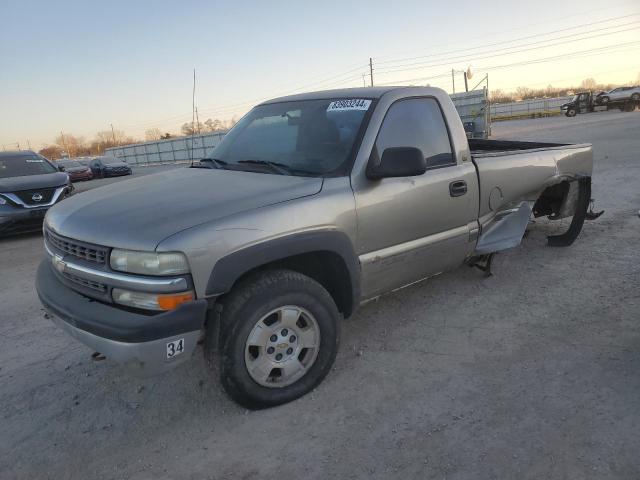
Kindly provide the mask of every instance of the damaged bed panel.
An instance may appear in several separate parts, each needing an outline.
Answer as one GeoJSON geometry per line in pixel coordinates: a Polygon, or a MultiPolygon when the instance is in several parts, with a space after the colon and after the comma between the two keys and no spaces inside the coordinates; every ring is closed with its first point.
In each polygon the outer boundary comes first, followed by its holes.
{"type": "Polygon", "coordinates": [[[479,222],[481,233],[473,255],[484,255],[514,247],[520,244],[532,212],[536,217],[547,216],[552,220],[570,217],[576,218],[569,231],[553,240],[549,239],[549,245],[560,245],[566,242],[572,243],[580,231],[589,200],[590,190],[590,178],[593,166],[591,146],[587,144],[575,145],[541,144],[530,142],[520,142],[484,140],[470,142],[474,162],[477,168],[480,187],[479,222]]]}
{"type": "Polygon", "coordinates": [[[524,201],[514,208],[500,211],[494,218],[494,221],[489,224],[483,231],[478,240],[475,251],[475,255],[483,255],[516,247],[520,244],[529,221],[532,209],[532,202],[524,201]]]}
{"type": "Polygon", "coordinates": [[[480,205],[479,214],[481,225],[485,224],[492,219],[495,214],[511,203],[523,201],[535,201],[546,188],[566,181],[591,176],[592,166],[592,154],[590,145],[583,144],[523,150],[481,152],[473,151],[473,159],[478,171],[480,186],[480,205]]]}

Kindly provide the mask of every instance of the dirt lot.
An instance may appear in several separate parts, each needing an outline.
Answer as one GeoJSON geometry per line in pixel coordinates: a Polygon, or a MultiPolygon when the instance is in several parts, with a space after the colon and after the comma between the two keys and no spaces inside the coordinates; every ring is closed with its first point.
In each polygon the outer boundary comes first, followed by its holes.
{"type": "Polygon", "coordinates": [[[42,249],[39,234],[0,241],[0,478],[255,479],[261,478],[608,479],[640,478],[640,200],[640,113],[600,113],[570,119],[562,117],[495,124],[494,137],[593,143],[595,151],[594,195],[606,215],[586,226],[575,245],[565,249],[545,247],[545,234],[556,227],[537,221],[520,247],[495,258],[493,277],[487,278],[465,266],[367,305],[343,325],[342,347],[334,370],[315,392],[289,405],[253,413],[232,404],[206,368],[201,355],[168,375],[142,381],[126,377],[111,362],[91,362],[88,351],[44,319],[33,288],[34,274],[42,249]]]}

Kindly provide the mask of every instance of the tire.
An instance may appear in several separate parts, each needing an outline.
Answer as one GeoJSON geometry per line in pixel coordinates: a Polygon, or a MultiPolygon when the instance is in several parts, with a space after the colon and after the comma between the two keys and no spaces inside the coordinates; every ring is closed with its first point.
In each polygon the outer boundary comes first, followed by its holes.
{"type": "Polygon", "coordinates": [[[566,113],[566,116],[569,117],[575,117],[577,113],[575,108],[569,108],[566,113]]]}
{"type": "Polygon", "coordinates": [[[610,100],[608,96],[601,96],[599,102],[604,105],[608,104],[610,100]]]}
{"type": "MultiPolygon", "coordinates": [[[[252,275],[236,287],[222,301],[222,311],[220,315],[220,327],[219,355],[221,382],[227,393],[239,404],[250,409],[260,409],[287,403],[304,395],[320,384],[333,365],[338,348],[340,314],[330,294],[316,281],[297,272],[286,270],[271,270],[252,275]]],[[[207,336],[216,334],[214,329],[207,329],[207,336]]],[[[207,344],[213,344],[212,339],[207,339],[207,344]]]]}
{"type": "Polygon", "coordinates": [[[631,95],[631,99],[635,102],[636,102],[640,101],[640,93],[635,93],[631,95]]]}

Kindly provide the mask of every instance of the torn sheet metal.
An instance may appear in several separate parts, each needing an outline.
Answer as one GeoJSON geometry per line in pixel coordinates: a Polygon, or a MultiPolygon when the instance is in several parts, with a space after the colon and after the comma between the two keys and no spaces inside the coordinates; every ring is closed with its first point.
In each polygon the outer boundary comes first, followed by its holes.
{"type": "Polygon", "coordinates": [[[524,234],[529,221],[534,202],[523,201],[517,206],[511,209],[498,212],[493,222],[484,229],[479,238],[474,255],[481,255],[513,248],[519,245],[524,234]]]}

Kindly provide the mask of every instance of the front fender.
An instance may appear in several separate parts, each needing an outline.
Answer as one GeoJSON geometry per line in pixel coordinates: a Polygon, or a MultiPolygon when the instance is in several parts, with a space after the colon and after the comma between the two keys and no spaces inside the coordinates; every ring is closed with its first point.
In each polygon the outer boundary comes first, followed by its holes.
{"type": "Polygon", "coordinates": [[[317,252],[329,252],[337,254],[342,258],[349,274],[352,290],[353,306],[358,304],[360,293],[360,265],[352,244],[348,236],[340,231],[331,230],[298,233],[262,242],[231,253],[217,261],[209,278],[206,290],[206,296],[217,296],[230,291],[235,282],[243,275],[254,269],[272,262],[303,254],[317,252]]]}

